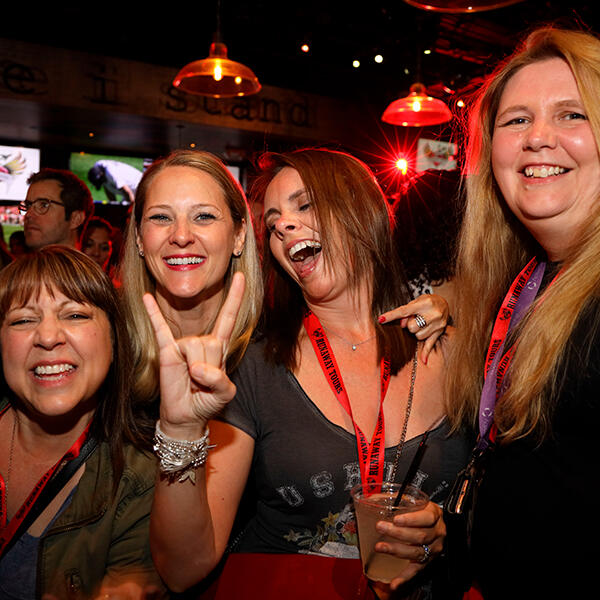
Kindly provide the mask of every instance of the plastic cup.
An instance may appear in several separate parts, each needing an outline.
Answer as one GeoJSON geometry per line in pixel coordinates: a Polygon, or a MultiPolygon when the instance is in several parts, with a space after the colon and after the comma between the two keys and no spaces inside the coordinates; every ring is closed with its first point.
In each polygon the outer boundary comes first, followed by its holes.
{"type": "Polygon", "coordinates": [[[361,483],[352,489],[351,494],[353,500],[357,522],[360,555],[365,576],[372,580],[386,583],[390,583],[408,563],[410,559],[403,559],[387,554],[376,552],[374,548],[376,543],[382,541],[394,542],[398,541],[376,531],[375,526],[378,521],[386,521],[391,522],[396,515],[421,510],[428,504],[429,496],[414,486],[407,486],[401,501],[395,505],[395,500],[401,487],[400,483],[383,482],[380,487],[367,487],[364,492],[361,483]]]}

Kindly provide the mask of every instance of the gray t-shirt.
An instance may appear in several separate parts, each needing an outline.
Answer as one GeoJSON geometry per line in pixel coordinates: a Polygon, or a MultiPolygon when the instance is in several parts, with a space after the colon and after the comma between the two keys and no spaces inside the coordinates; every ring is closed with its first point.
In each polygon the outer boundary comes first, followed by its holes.
{"type": "MultiPolygon", "coordinates": [[[[237,395],[222,413],[221,418],[254,438],[255,448],[249,481],[253,488],[256,505],[248,524],[233,545],[233,551],[291,553],[308,552],[352,558],[358,558],[356,529],[350,496],[350,489],[360,481],[355,435],[327,420],[305,393],[294,376],[281,365],[269,365],[264,358],[264,345],[258,341],[250,346],[242,362],[232,377],[237,387],[237,395]]],[[[461,436],[449,436],[449,425],[445,421],[429,434],[425,453],[414,482],[430,495],[432,501],[442,503],[457,473],[464,465],[470,450],[470,442],[461,436]]],[[[406,441],[399,461],[396,479],[401,481],[420,441],[420,436],[406,441]]],[[[397,447],[390,447],[385,450],[386,479],[392,469],[397,447]]]]}

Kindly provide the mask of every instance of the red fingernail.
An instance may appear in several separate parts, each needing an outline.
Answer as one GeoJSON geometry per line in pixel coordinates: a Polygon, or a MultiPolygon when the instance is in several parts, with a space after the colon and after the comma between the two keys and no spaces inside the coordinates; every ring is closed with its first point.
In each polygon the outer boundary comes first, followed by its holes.
{"type": "Polygon", "coordinates": [[[385,316],[382,315],[378,317],[378,321],[379,323],[383,323],[387,321],[386,320],[385,316]]]}

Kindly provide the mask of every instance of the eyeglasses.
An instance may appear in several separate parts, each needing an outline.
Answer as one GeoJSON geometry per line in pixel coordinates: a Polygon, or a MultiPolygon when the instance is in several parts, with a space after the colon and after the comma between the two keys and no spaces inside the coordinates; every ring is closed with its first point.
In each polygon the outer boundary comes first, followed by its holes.
{"type": "Polygon", "coordinates": [[[19,203],[19,210],[21,214],[26,214],[32,208],[36,214],[40,215],[44,215],[49,211],[51,204],[55,204],[61,206],[65,206],[63,203],[53,200],[41,198],[33,201],[24,201],[19,203]]]}

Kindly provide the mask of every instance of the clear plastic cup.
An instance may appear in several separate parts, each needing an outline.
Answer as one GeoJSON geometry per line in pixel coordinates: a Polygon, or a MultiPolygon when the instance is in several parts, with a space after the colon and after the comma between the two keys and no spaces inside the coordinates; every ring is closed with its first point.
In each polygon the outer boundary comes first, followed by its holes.
{"type": "Polygon", "coordinates": [[[376,543],[380,541],[386,541],[393,542],[397,540],[381,534],[376,531],[375,526],[378,521],[392,521],[395,515],[421,510],[427,505],[429,498],[427,494],[413,486],[407,486],[401,501],[395,506],[395,500],[401,487],[400,483],[383,482],[380,487],[367,487],[364,492],[361,483],[351,490],[356,516],[360,554],[364,573],[369,579],[386,583],[390,583],[408,563],[410,559],[403,559],[387,554],[376,552],[374,548],[376,543]]]}

